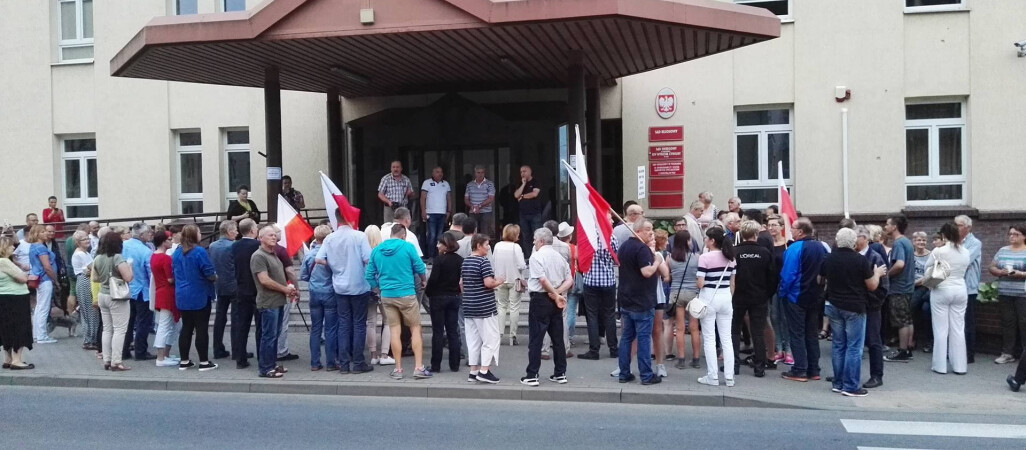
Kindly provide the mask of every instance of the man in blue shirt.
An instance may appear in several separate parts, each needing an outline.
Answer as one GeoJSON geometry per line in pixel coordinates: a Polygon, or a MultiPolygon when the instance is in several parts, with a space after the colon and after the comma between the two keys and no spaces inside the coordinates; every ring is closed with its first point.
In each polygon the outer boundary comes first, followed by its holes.
{"type": "Polygon", "coordinates": [[[367,311],[371,287],[365,278],[366,265],[370,258],[371,250],[365,234],[351,227],[337,210],[338,229],[326,237],[316,256],[316,263],[328,266],[331,269],[335,303],[338,320],[338,346],[340,374],[364,373],[374,369],[365,362],[363,350],[366,343],[366,327],[367,311]]]}
{"type": "Polygon", "coordinates": [[[964,278],[968,295],[968,299],[965,317],[965,334],[968,363],[974,363],[975,344],[976,340],[975,307],[977,300],[981,275],[982,242],[972,233],[972,221],[968,216],[960,215],[954,218],[964,247],[970,253],[970,263],[966,271],[964,278]]]}
{"type": "Polygon", "coordinates": [[[790,371],[781,374],[782,378],[794,381],[805,382],[809,380],[819,380],[821,369],[819,365],[820,349],[817,334],[820,322],[819,313],[823,307],[822,288],[818,281],[822,264],[827,251],[823,244],[814,238],[815,230],[808,218],[801,218],[792,225],[792,231],[795,242],[786,249],[780,275],[778,296],[786,300],[788,329],[794,362],[790,371]]]}
{"type": "Polygon", "coordinates": [[[885,361],[900,362],[908,362],[912,360],[911,342],[914,334],[911,298],[915,288],[915,272],[914,249],[910,240],[904,236],[908,224],[906,216],[900,214],[888,218],[883,231],[893,238],[894,242],[889,257],[891,267],[888,273],[891,282],[888,297],[892,325],[899,330],[899,350],[885,357],[885,361]]]}
{"type": "Polygon", "coordinates": [[[232,249],[235,240],[238,235],[238,226],[235,221],[225,220],[219,226],[220,238],[211,244],[208,249],[217,275],[216,291],[217,295],[213,336],[214,358],[218,359],[227,358],[230,354],[224,346],[223,338],[228,316],[229,306],[232,311],[233,324],[237,324],[238,308],[234,306],[237,293],[237,284],[232,249]]]}
{"type": "Polygon", "coordinates": [[[123,349],[123,360],[131,357],[130,347],[134,341],[135,360],[140,361],[156,359],[156,356],[148,352],[148,339],[153,321],[153,314],[149,307],[149,290],[151,273],[150,260],[153,252],[146,243],[152,241],[153,233],[151,228],[144,223],[140,222],[133,225],[131,229],[132,238],[124,242],[122,252],[122,258],[132,266],[133,278],[129,285],[131,298],[130,302],[132,307],[123,349]]]}

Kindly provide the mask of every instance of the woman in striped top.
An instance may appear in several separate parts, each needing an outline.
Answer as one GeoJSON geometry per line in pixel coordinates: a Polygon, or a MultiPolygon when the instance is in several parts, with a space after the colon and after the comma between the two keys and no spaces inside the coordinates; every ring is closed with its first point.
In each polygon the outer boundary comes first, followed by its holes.
{"type": "Polygon", "coordinates": [[[734,386],[734,357],[731,333],[733,311],[732,300],[735,278],[734,250],[729,240],[725,240],[724,230],[716,226],[706,231],[705,245],[708,251],[700,256],[698,261],[697,284],[699,296],[708,306],[708,312],[700,319],[705,357],[707,365],[707,375],[698,379],[699,383],[715,386],[719,385],[715,338],[718,332],[723,355],[726,386],[734,386]]]}
{"type": "Polygon", "coordinates": [[[494,358],[496,366],[498,362],[498,354],[501,338],[498,325],[496,300],[494,289],[504,283],[504,279],[495,275],[487,257],[489,250],[489,237],[484,234],[475,234],[471,241],[471,255],[463,261],[461,279],[460,283],[463,291],[462,305],[463,309],[465,334],[468,348],[468,361],[471,371],[467,382],[477,381],[494,384],[499,382],[499,378],[488,370],[494,358]]]}

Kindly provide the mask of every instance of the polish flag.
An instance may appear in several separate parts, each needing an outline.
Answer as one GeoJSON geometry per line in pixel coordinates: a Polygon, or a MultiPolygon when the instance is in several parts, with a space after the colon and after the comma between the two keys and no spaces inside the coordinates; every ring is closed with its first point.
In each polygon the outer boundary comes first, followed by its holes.
{"type": "Polygon", "coordinates": [[[785,184],[783,174],[782,161],[778,161],[778,178],[779,182],[778,193],[778,199],[779,209],[784,221],[783,225],[785,229],[786,237],[789,241],[793,238],[791,229],[791,225],[798,219],[797,213],[785,184]]]}
{"type": "Polygon", "coordinates": [[[578,266],[581,273],[586,273],[590,270],[592,261],[596,252],[603,248],[608,249],[615,260],[616,257],[611,248],[610,240],[612,233],[612,227],[608,217],[611,207],[594,188],[590,185],[578,127],[574,125],[577,132],[575,155],[576,170],[565,161],[561,161],[565,167],[576,189],[575,203],[577,215],[576,222],[578,258],[578,266]]]}
{"type": "Polygon", "coordinates": [[[360,209],[352,206],[346,198],[328,176],[320,172],[321,181],[325,207],[327,215],[333,229],[336,229],[341,225],[337,223],[336,214],[337,209],[342,211],[341,215],[349,225],[355,228],[359,226],[360,209]]]}
{"type": "Polygon", "coordinates": [[[313,230],[310,226],[302,217],[287,201],[280,193],[278,199],[278,220],[276,224],[282,235],[278,245],[286,248],[287,252],[290,257],[294,256],[314,234],[313,230]]]}

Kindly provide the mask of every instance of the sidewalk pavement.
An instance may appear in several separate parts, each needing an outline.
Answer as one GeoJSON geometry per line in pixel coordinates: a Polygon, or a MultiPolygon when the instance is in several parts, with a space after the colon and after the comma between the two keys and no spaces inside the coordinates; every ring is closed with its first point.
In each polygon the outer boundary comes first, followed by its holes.
{"type": "MultiPolygon", "coordinates": [[[[301,332],[289,332],[290,351],[300,356],[299,360],[283,363],[290,370],[283,379],[273,380],[258,378],[254,359],[250,368],[239,371],[229,359],[217,360],[219,369],[206,372],[156,367],[153,361],[126,361],[133,370],[119,373],[104,371],[94,352],[81,350],[81,338],[63,338],[56,344],[36,346],[24,359],[37,365],[35,371],[0,371],[0,385],[18,385],[159,390],[271,393],[557,401],[714,406],[794,408],[841,410],[881,410],[1026,415],[1026,394],[1010,393],[1004,380],[1014,369],[1014,365],[996,365],[988,355],[979,355],[966,376],[940,375],[930,371],[930,355],[917,351],[911,363],[885,363],[884,386],[871,390],[867,398],[851,398],[832,393],[826,381],[793,382],[781,379],[779,374],[789,367],[782,364],[762,379],[753,377],[751,369],[743,366],[735,387],[712,387],[699,384],[696,379],[705,373],[704,357],[701,369],[674,369],[672,361],[667,364],[668,377],[659,385],[642,386],[638,383],[620,384],[608,374],[616,367],[616,361],[607,357],[608,351],[603,348],[601,361],[591,361],[572,358],[568,360],[568,385],[559,385],[546,381],[552,371],[553,361],[542,361],[541,386],[532,388],[519,384],[527,363],[526,335],[519,346],[501,345],[499,365],[492,370],[502,381],[496,385],[466,382],[468,370],[438,373],[430,380],[412,380],[413,357],[403,358],[407,379],[396,381],[389,377],[392,366],[376,366],[373,372],[357,375],[340,375],[336,372],[310,372],[308,334],[301,332]]],[[[821,341],[823,377],[831,375],[830,341],[821,341]]],[[[588,347],[580,342],[571,351],[582,354],[588,347]]],[[[863,381],[868,377],[868,360],[864,358],[863,381]]],[[[426,348],[425,361],[429,360],[430,349],[426,348]]]]}

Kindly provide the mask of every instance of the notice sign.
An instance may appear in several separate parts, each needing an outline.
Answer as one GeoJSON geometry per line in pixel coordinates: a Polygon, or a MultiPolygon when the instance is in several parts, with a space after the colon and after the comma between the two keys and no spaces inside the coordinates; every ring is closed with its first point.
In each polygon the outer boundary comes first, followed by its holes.
{"type": "Polygon", "coordinates": [[[281,180],[282,176],[282,167],[266,167],[266,180],[281,180]]]}
{"type": "Polygon", "coordinates": [[[649,147],[649,160],[679,160],[683,159],[683,146],[676,145],[678,146],[657,146],[649,147]]]}
{"type": "Polygon", "coordinates": [[[652,142],[677,141],[683,141],[683,126],[672,126],[670,127],[649,127],[649,141],[652,142]]]}
{"type": "Polygon", "coordinates": [[[650,162],[650,176],[655,177],[682,176],[684,175],[684,165],[683,161],[665,161],[661,162],[650,162]]]}
{"type": "Polygon", "coordinates": [[[644,199],[646,196],[647,187],[646,178],[646,166],[638,166],[637,171],[637,199],[644,199]]]}

